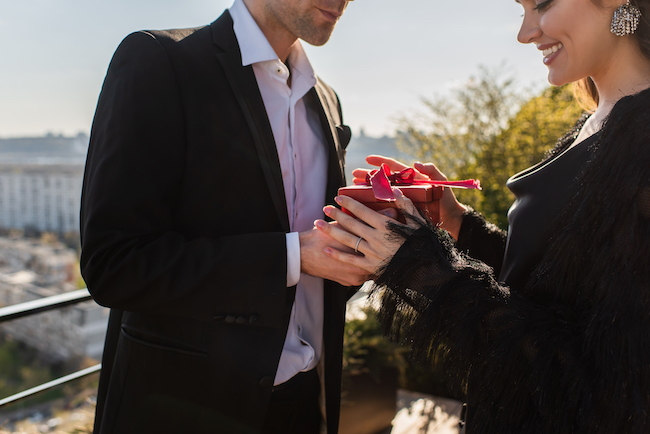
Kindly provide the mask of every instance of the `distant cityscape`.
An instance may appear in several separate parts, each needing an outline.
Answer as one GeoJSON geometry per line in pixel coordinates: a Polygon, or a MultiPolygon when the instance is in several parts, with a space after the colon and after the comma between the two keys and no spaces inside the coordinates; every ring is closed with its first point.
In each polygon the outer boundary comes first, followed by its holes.
{"type": "Polygon", "coordinates": [[[74,164],[83,165],[85,161],[89,140],[88,134],[80,133],[75,136],[71,136],[55,135],[50,133],[43,136],[35,137],[5,138],[0,138],[0,163],[5,164],[27,164],[32,165],[41,164],[45,165],[52,164],[74,164]]]}

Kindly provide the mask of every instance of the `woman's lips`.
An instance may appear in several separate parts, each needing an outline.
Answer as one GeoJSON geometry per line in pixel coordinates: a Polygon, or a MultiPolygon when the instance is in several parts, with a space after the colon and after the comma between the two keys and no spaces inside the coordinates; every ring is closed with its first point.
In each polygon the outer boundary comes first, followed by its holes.
{"type": "Polygon", "coordinates": [[[551,45],[539,46],[538,45],[538,49],[541,50],[544,57],[543,62],[548,65],[557,55],[563,47],[562,43],[559,42],[551,45]]]}

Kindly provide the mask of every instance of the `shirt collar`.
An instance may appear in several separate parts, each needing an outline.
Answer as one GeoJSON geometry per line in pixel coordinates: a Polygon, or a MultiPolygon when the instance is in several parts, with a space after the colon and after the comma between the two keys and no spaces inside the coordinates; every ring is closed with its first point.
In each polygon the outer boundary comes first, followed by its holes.
{"type": "Polygon", "coordinates": [[[241,51],[242,61],[242,66],[247,66],[256,63],[265,61],[278,59],[277,55],[250,13],[242,0],[236,0],[229,10],[231,16],[233,20],[233,28],[241,51]]]}
{"type": "MultiPolygon", "coordinates": [[[[242,66],[246,66],[262,62],[280,60],[261,30],[255,21],[242,0],[235,0],[234,4],[230,7],[229,11],[233,21],[233,29],[240,48],[242,60],[242,66]]],[[[299,40],[298,41],[293,46],[288,57],[288,62],[291,66],[293,74],[297,72],[310,82],[313,82],[312,86],[316,84],[316,77],[313,69],[299,40]]]]}

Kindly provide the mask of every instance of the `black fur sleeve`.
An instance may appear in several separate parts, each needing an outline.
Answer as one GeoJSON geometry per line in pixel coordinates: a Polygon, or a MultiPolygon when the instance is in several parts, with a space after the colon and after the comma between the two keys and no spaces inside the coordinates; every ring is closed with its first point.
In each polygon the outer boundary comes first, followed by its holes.
{"type": "Polygon", "coordinates": [[[501,268],[505,250],[507,236],[506,232],[486,220],[482,215],[470,208],[464,214],[456,246],[459,251],[483,262],[493,268],[495,276],[498,276],[501,268]]]}

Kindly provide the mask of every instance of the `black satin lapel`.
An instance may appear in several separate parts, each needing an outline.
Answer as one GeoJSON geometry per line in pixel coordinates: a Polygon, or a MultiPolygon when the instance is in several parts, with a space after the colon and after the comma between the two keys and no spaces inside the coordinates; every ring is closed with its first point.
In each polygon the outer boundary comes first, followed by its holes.
{"type": "Polygon", "coordinates": [[[240,52],[232,28],[232,20],[226,11],[219,19],[212,24],[214,41],[219,46],[226,51],[216,53],[216,56],[223,68],[251,132],[276,210],[285,230],[289,232],[290,228],[280,164],[272,131],[260,92],[258,88],[252,66],[242,66],[240,52]],[[223,29],[229,24],[229,33],[223,29]]]}
{"type": "Polygon", "coordinates": [[[330,200],[335,196],[339,187],[345,184],[344,166],[344,161],[345,151],[341,145],[336,128],[336,126],[331,114],[332,110],[336,110],[336,107],[332,107],[333,103],[330,103],[318,83],[310,92],[310,98],[314,101],[320,119],[329,153],[327,198],[330,200]]]}

